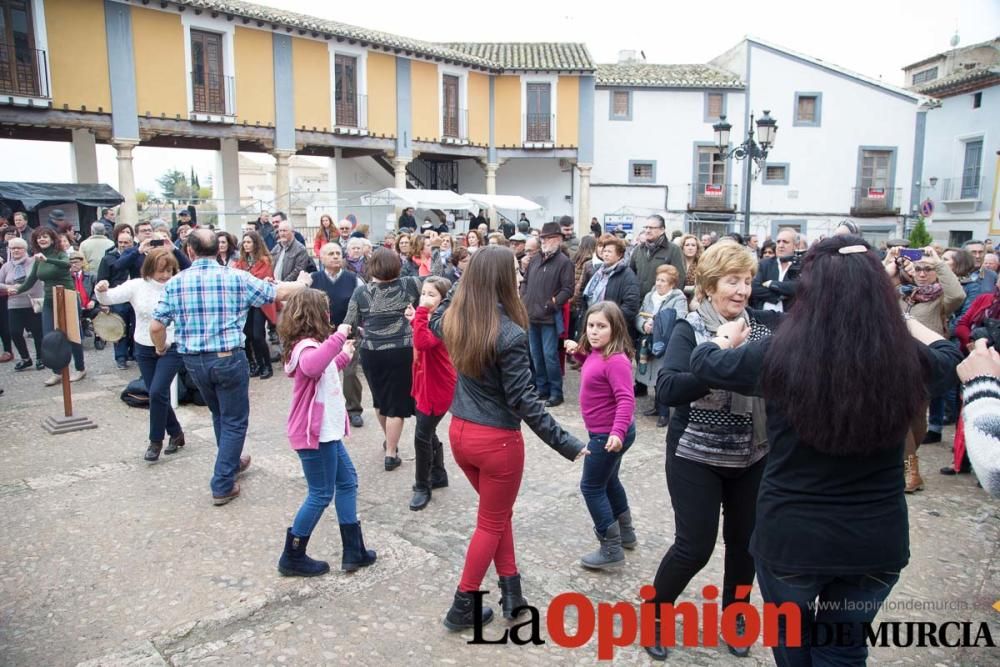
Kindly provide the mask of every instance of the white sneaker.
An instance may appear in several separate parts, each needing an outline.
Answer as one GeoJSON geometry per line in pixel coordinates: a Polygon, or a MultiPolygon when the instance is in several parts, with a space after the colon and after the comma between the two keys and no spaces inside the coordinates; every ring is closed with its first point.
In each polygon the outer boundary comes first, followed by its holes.
{"type": "Polygon", "coordinates": [[[52,374],[49,378],[45,380],[44,385],[48,387],[53,386],[60,383],[61,379],[61,375],[56,374],[52,374]]]}
{"type": "Polygon", "coordinates": [[[84,370],[82,371],[74,371],[70,373],[69,378],[69,382],[76,382],[85,378],[86,376],[86,371],[84,370]]]}

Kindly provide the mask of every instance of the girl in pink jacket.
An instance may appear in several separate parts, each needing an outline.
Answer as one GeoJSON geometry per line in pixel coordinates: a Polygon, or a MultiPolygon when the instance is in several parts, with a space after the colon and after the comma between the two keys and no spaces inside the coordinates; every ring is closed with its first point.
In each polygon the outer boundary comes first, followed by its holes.
{"type": "Polygon", "coordinates": [[[346,340],[351,326],[342,324],[335,332],[331,332],[328,298],[323,291],[307,289],[292,296],[286,303],[278,329],[283,355],[285,373],[293,379],[293,395],[287,425],[287,434],[292,448],[299,455],[308,487],[308,494],[286,534],[285,548],[278,565],[279,572],[286,576],[317,576],[329,572],[329,564],[306,556],[306,548],[313,530],[332,499],[335,505],[343,544],[342,570],[351,572],[376,562],[376,552],[366,549],[356,512],[357,474],[342,440],[349,432],[349,423],[339,372],[351,361],[355,342],[346,340]]]}

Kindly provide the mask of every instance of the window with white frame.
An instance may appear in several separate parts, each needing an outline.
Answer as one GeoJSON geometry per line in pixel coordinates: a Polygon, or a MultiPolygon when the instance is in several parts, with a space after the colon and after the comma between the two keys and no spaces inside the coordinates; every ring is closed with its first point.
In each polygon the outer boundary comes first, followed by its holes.
{"type": "Polygon", "coordinates": [[[712,92],[706,94],[706,109],[705,114],[706,120],[716,121],[725,113],[724,94],[720,92],[712,92]]]}
{"type": "Polygon", "coordinates": [[[526,84],[526,101],[525,136],[527,142],[549,143],[554,141],[552,105],[552,84],[547,82],[543,83],[530,82],[526,84]]]}
{"type": "Polygon", "coordinates": [[[611,109],[610,118],[613,120],[631,120],[632,114],[631,104],[632,100],[632,96],[631,91],[623,90],[613,90],[611,93],[611,109]]]}
{"type": "Polygon", "coordinates": [[[333,79],[331,87],[333,122],[333,127],[346,129],[350,133],[364,133],[368,128],[368,119],[366,78],[367,52],[364,48],[350,47],[338,43],[329,45],[330,67],[333,79]]]}
{"type": "Polygon", "coordinates": [[[193,117],[203,119],[234,121],[236,112],[235,101],[234,37],[235,27],[227,22],[185,12],[181,18],[184,27],[186,48],[185,59],[188,76],[188,107],[193,117]]]}
{"type": "Polygon", "coordinates": [[[965,141],[961,191],[961,199],[978,199],[980,192],[982,156],[983,152],[983,139],[965,141]]]}

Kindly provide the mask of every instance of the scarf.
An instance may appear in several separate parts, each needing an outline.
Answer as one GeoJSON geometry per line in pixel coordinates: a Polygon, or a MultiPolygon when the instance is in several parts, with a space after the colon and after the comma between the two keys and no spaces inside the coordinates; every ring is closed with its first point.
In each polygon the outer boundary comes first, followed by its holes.
{"type": "Polygon", "coordinates": [[[73,273],[73,277],[75,288],[79,296],[82,308],[86,310],[90,308],[90,299],[84,288],[83,281],[83,271],[73,273]]]}
{"type": "Polygon", "coordinates": [[[653,314],[658,313],[666,299],[670,296],[671,292],[661,295],[654,289],[650,292],[650,296],[653,308],[652,309],[653,314]]]}
{"type": "Polygon", "coordinates": [[[347,265],[354,273],[358,274],[362,274],[365,269],[365,261],[364,256],[356,260],[353,260],[349,258],[344,258],[347,265]]]}
{"type": "Polygon", "coordinates": [[[943,286],[939,283],[934,283],[929,285],[919,286],[909,284],[905,285],[901,285],[897,288],[905,301],[911,306],[918,303],[926,303],[934,301],[940,298],[943,293],[943,286]]]}
{"type": "Polygon", "coordinates": [[[18,261],[13,261],[13,284],[22,284],[26,279],[27,275],[27,271],[26,267],[28,263],[27,258],[18,261]]]}
{"type": "Polygon", "coordinates": [[[605,299],[605,293],[610,278],[616,271],[623,261],[620,260],[611,266],[605,265],[598,269],[591,278],[583,292],[589,306],[605,299]]]}
{"type": "MultiPolygon", "coordinates": [[[[756,447],[767,440],[765,402],[761,397],[746,396],[732,392],[720,390],[712,390],[708,398],[721,393],[729,395],[729,411],[734,414],[743,414],[751,416],[753,425],[753,443],[756,447]]],[[[701,303],[697,311],[688,315],[687,320],[694,330],[697,344],[710,341],[716,334],[719,328],[730,320],[725,319],[714,307],[709,300],[705,299],[701,303]]],[[[753,325],[745,309],[739,317],[743,319],[749,327],[753,325]]],[[[697,400],[691,407],[696,407],[697,400]]]]}

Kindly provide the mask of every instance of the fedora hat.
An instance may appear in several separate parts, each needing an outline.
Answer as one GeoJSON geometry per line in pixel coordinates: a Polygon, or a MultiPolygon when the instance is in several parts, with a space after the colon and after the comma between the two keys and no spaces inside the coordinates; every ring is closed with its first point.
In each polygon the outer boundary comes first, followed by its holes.
{"type": "Polygon", "coordinates": [[[70,342],[65,334],[60,330],[54,330],[44,336],[41,345],[40,357],[44,365],[48,368],[54,371],[60,371],[68,365],[71,359],[72,352],[70,342]]]}
{"type": "Polygon", "coordinates": [[[548,222],[543,224],[539,236],[542,238],[554,236],[562,236],[561,229],[559,223],[553,222],[548,222]]]}

